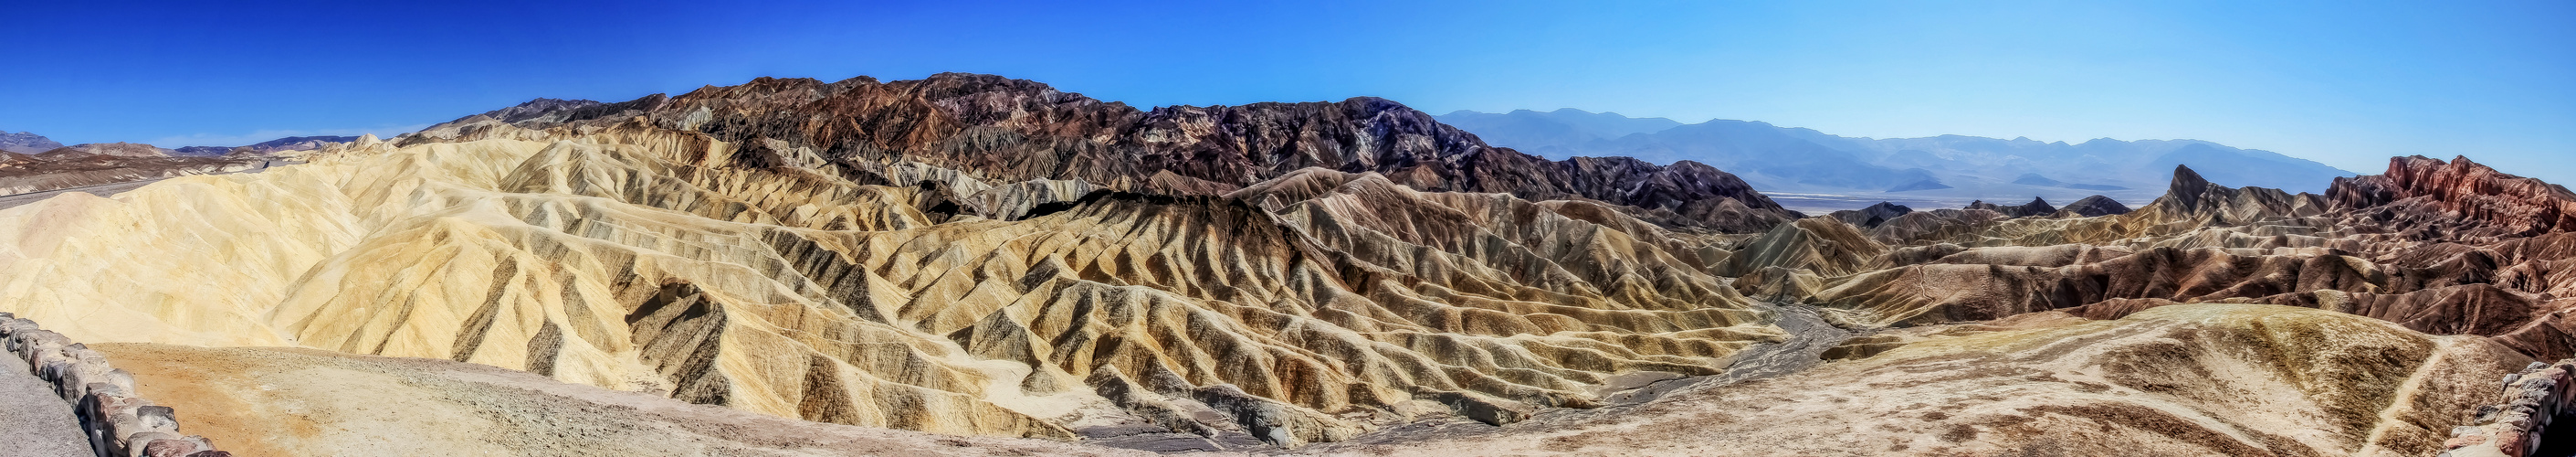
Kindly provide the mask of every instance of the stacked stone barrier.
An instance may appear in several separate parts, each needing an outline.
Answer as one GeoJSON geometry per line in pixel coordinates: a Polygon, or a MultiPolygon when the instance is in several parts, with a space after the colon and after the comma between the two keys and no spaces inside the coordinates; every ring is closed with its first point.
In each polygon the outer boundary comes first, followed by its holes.
{"type": "MultiPolygon", "coordinates": [[[[2576,414],[2576,358],[2550,363],[2534,363],[2520,373],[2506,375],[2503,384],[2504,404],[2482,406],[2476,413],[2473,425],[2454,428],[2440,457],[2532,457],[2542,448],[2544,433],[2554,420],[2576,414]]],[[[2576,427],[2576,423],[2568,423],[2561,427],[2576,427]]]]}
{"type": "Polygon", "coordinates": [[[0,311],[0,338],[10,354],[26,364],[35,376],[53,385],[58,396],[72,405],[83,432],[97,457],[231,457],[230,453],[216,449],[209,440],[200,436],[182,435],[173,409],[137,396],[134,378],[127,372],[110,366],[104,354],[72,341],[58,333],[39,328],[35,322],[0,311]]]}

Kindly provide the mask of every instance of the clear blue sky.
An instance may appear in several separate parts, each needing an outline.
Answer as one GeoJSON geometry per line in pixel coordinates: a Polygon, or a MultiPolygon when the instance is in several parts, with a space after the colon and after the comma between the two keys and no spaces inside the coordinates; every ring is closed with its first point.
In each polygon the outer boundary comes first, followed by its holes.
{"type": "Polygon", "coordinates": [[[229,145],[291,134],[394,133],[539,97],[617,100],[769,76],[908,79],[944,71],[982,72],[1043,81],[1065,90],[1142,106],[1388,97],[1427,111],[1579,108],[1694,122],[1712,118],[1758,120],[1851,136],[1894,137],[1957,134],[2051,140],[2190,138],[2286,153],[2365,173],[2378,173],[2392,154],[2465,155],[2519,174],[2576,184],[2576,2],[1788,2],[1493,3],[1291,2],[1248,7],[1206,2],[1092,4],[991,2],[779,3],[629,1],[523,6],[514,1],[387,4],[216,2],[125,3],[0,0],[0,129],[38,132],[68,143],[114,141],[229,145]]]}

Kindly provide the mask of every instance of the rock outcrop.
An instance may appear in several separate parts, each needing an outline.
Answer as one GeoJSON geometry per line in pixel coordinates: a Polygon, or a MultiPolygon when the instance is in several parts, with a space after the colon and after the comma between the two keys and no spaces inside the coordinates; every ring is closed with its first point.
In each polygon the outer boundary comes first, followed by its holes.
{"type": "Polygon", "coordinates": [[[2329,197],[2256,188],[2231,188],[2209,183],[2187,168],[2177,169],[2173,193],[2136,212],[2091,217],[2015,218],[1990,210],[1915,212],[1873,228],[1870,238],[1889,247],[1884,269],[1823,275],[1812,294],[1795,299],[1855,310],[1872,322],[1901,325],[1987,320],[2058,309],[2093,318],[2113,318],[2160,305],[2213,301],[2270,303],[2326,309],[2376,317],[2426,333],[2483,335],[2531,356],[2550,359],[2576,356],[2576,328],[2566,320],[2576,301],[2557,298],[2576,291],[2558,271],[2576,256],[2576,235],[2559,231],[2561,216],[2575,198],[2559,187],[2501,173],[2464,160],[2443,161],[2414,157],[2394,159],[2387,174],[2337,181],[2329,197]]]}
{"type": "Polygon", "coordinates": [[[1642,216],[1681,225],[1733,232],[1755,232],[1795,216],[1732,175],[1688,160],[1664,167],[1625,157],[1551,160],[1485,145],[1474,136],[1431,120],[1431,116],[1388,100],[1364,97],[1333,103],[1262,103],[1240,106],[1136,108],[1068,93],[1031,81],[952,73],[921,80],[883,82],[863,77],[832,83],[803,79],[760,79],[740,86],[703,88],[677,97],[653,96],[616,104],[545,99],[436,126],[405,140],[406,144],[474,137],[491,123],[533,128],[590,129],[643,117],[656,127],[705,133],[713,139],[747,145],[774,139],[835,164],[911,161],[970,174],[989,181],[1080,180],[1118,191],[1147,192],[1155,180],[1214,184],[1182,186],[1201,196],[1246,186],[1304,168],[1381,173],[1393,182],[1424,191],[1511,193],[1530,200],[1589,199],[1629,207],[1642,216]]]}
{"type": "Polygon", "coordinates": [[[1835,211],[1827,216],[1853,226],[1865,229],[1874,228],[1886,222],[1913,212],[1911,208],[1906,206],[1889,202],[1882,202],[1857,210],[1835,211]]]}
{"type": "Polygon", "coordinates": [[[1962,209],[1969,210],[1983,210],[1994,211],[2012,217],[2048,216],[2057,213],[2059,209],[2049,204],[2042,198],[2035,198],[2031,202],[2015,206],[2005,206],[1979,201],[1974,201],[1962,209]]]}
{"type": "Polygon", "coordinates": [[[2311,216],[2324,213],[2328,208],[2327,200],[2314,194],[2291,194],[2275,189],[2253,187],[2231,188],[2211,183],[2186,166],[2177,166],[2167,195],[2150,203],[2147,208],[2159,211],[2164,215],[2203,225],[2243,225],[2270,219],[2311,216]]]}
{"type": "Polygon", "coordinates": [[[1716,270],[1722,276],[1739,276],[1770,267],[1809,270],[1825,276],[1843,276],[1881,268],[1888,248],[1872,240],[1858,229],[1835,218],[1809,218],[1777,226],[1773,230],[1747,240],[1736,248],[1736,252],[1716,270]]]}
{"type": "Polygon", "coordinates": [[[2476,425],[2451,429],[2452,438],[2446,442],[2442,457],[2535,456],[2561,454],[2576,444],[2558,441],[2568,439],[2566,434],[2550,435],[2557,428],[2576,427],[2576,423],[2557,423],[2576,416],[2576,358],[2552,363],[2535,362],[2520,372],[2504,376],[2502,385],[2504,403],[2479,407],[2475,411],[2476,425]],[[2544,437],[2555,439],[2544,442],[2544,437]]]}
{"type": "Polygon", "coordinates": [[[2097,195],[2093,195],[2076,201],[2058,209],[2057,217],[2096,217],[2126,214],[2132,210],[2128,207],[2108,197],[2097,195]]]}
{"type": "Polygon", "coordinates": [[[2528,237],[2562,230],[2576,223],[2576,195],[2561,186],[2501,173],[2461,156],[2449,162],[2418,156],[2395,158],[2386,174],[2337,179],[2327,192],[2336,206],[2355,212],[2365,221],[2407,228],[2398,234],[2404,239],[2439,239],[2498,240],[2509,237],[2528,237]]]}

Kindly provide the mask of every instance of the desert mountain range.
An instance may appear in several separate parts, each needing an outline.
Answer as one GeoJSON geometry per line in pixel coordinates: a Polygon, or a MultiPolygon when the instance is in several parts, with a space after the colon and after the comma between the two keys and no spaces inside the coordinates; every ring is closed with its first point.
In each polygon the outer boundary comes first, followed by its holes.
{"type": "MultiPolygon", "coordinates": [[[[171,149],[136,143],[95,143],[64,146],[48,138],[30,133],[0,133],[0,196],[15,195],[125,183],[134,183],[181,176],[237,172],[262,168],[279,159],[278,153],[316,150],[333,144],[354,141],[356,137],[310,136],[285,138],[239,147],[193,146],[171,149]]],[[[12,206],[7,202],[0,202],[0,207],[12,206]]]]}
{"type": "Polygon", "coordinates": [[[29,132],[10,133],[5,131],[0,131],[0,153],[32,154],[40,153],[65,146],[49,138],[29,132]]]}
{"type": "Polygon", "coordinates": [[[1546,112],[1521,110],[1499,114],[1460,110],[1436,118],[1473,133],[1490,144],[1554,158],[1626,156],[1660,164],[1689,159],[1734,173],[1765,192],[1817,193],[1846,196],[1844,200],[1799,206],[1808,211],[1847,209],[1850,201],[1942,202],[1952,206],[1964,201],[2041,198],[2064,202],[2098,194],[2133,204],[2157,198],[2175,166],[2190,165],[2224,183],[2320,193],[2332,178],[2354,176],[2351,172],[2267,151],[2240,149],[2206,141],[2186,140],[2119,141],[2106,138],[2074,143],[1948,135],[1935,137],[1878,139],[1836,136],[1810,129],[1778,127],[1764,122],[1716,120],[1687,125],[1664,118],[1631,118],[1613,113],[1593,113],[1569,108],[1546,112]]]}
{"type": "MultiPolygon", "coordinates": [[[[1142,109],[997,75],[941,74],[915,81],[770,79],[618,102],[541,99],[382,140],[370,136],[294,154],[307,162],[253,173],[177,177],[106,198],[78,192],[0,211],[0,308],[104,351],[209,438],[290,456],[363,453],[393,443],[410,448],[747,455],[830,455],[833,450],[760,433],[762,420],[793,419],[816,435],[854,443],[860,426],[976,437],[868,440],[882,453],[1217,453],[1759,455],[2430,455],[2502,397],[2497,382],[2535,362],[2576,357],[2576,193],[2460,158],[2397,157],[2376,176],[2305,170],[2298,192],[2247,184],[2235,161],[2204,168],[2190,156],[2267,161],[2258,153],[2192,142],[2160,154],[2161,182],[2018,168],[2063,183],[2150,188],[2152,198],[2021,198],[1942,208],[1891,204],[1818,215],[1789,210],[1735,172],[1765,169],[1759,160],[1533,156],[1387,99],[1142,109]]],[[[1850,140],[1830,146],[1910,144],[1860,163],[1919,152],[1956,164],[1985,139],[1850,140]]],[[[1690,128],[1597,117],[1583,128],[1645,141],[1690,128]]],[[[2164,148],[2168,143],[2005,143],[2006,151],[2164,148]]],[[[1893,182],[1855,171],[1832,185],[1893,182]]]]}

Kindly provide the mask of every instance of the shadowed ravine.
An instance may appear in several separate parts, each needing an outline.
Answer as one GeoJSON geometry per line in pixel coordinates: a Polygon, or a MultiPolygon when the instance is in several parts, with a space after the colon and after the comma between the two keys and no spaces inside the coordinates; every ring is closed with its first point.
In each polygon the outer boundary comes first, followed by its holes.
{"type": "Polygon", "coordinates": [[[1778,304],[1764,303],[1757,306],[1770,312],[1772,318],[1764,323],[1779,327],[1789,335],[1788,340],[1774,343],[1763,343],[1747,348],[1731,361],[1723,374],[1660,380],[1640,388],[1618,392],[1605,397],[1605,403],[1613,406],[1599,409],[1593,413],[1618,413],[1613,409],[1648,403],[1678,394],[1694,392],[1752,381],[1772,378],[1805,370],[1824,363],[1820,355],[1835,346],[1861,333],[1833,326],[1821,317],[1813,306],[1793,303],[1778,304]]]}

